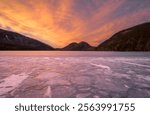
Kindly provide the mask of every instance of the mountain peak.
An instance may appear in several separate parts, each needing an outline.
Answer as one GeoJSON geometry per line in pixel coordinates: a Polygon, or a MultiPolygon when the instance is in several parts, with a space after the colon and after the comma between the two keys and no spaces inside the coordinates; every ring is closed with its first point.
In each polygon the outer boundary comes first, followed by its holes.
{"type": "Polygon", "coordinates": [[[63,48],[63,50],[65,50],[70,51],[68,50],[73,51],[90,51],[94,50],[94,47],[91,46],[86,42],[83,41],[79,43],[74,42],[70,44],[63,48]]]}
{"type": "Polygon", "coordinates": [[[90,46],[87,42],[83,41],[82,41],[77,44],[82,45],[86,45],[90,46]]]}

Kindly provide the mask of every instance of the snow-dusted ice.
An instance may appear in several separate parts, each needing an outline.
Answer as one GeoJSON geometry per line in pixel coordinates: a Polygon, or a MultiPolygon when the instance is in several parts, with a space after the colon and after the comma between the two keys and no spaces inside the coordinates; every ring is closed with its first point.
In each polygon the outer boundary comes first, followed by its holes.
{"type": "Polygon", "coordinates": [[[52,56],[48,54],[47,56],[13,56],[14,55],[9,56],[5,56],[1,55],[0,58],[0,97],[48,97],[46,98],[55,97],[75,97],[79,98],[90,97],[96,98],[111,97],[150,97],[150,53],[143,53],[138,55],[133,53],[127,55],[119,53],[114,55],[110,54],[98,55],[99,52],[95,52],[95,56],[94,53],[91,53],[91,56],[83,53],[75,56],[75,55],[70,54],[66,56],[58,55],[52,56]]]}

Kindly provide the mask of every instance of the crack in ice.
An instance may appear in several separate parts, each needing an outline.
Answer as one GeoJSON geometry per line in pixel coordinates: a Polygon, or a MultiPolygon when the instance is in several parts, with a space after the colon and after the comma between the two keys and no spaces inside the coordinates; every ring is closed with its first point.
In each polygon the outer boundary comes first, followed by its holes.
{"type": "Polygon", "coordinates": [[[150,66],[146,65],[138,64],[138,63],[126,62],[121,62],[123,63],[133,65],[137,66],[146,67],[150,68],[150,66]]]}

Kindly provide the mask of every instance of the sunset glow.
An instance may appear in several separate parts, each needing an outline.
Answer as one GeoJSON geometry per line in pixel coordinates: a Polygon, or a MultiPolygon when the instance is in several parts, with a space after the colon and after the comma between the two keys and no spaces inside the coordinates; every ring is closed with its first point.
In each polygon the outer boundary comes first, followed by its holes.
{"type": "Polygon", "coordinates": [[[85,41],[93,45],[97,45],[106,39],[107,39],[117,32],[128,27],[131,27],[138,24],[150,21],[150,0],[0,0],[0,28],[8,30],[17,32],[30,37],[34,38],[50,45],[54,47],[63,47],[72,42],[76,42],[85,41]]]}

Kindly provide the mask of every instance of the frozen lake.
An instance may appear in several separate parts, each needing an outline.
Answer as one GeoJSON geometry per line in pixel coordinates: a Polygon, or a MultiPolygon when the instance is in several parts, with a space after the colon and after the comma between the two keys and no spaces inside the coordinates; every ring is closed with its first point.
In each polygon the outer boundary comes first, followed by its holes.
{"type": "Polygon", "coordinates": [[[104,98],[111,97],[128,97],[126,98],[134,97],[146,97],[150,98],[150,52],[88,52],[62,52],[58,51],[46,52],[2,52],[1,50],[0,55],[0,97],[54,97],[58,98],[65,97],[78,97],[76,98],[95,97],[104,98]]]}

